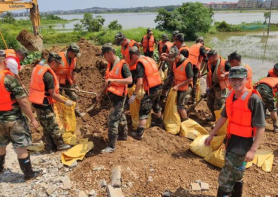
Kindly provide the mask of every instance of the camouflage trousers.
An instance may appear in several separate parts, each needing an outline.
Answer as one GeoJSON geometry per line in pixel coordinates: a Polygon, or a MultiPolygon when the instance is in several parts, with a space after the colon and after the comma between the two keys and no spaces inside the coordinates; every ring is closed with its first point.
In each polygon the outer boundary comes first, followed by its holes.
{"type": "Polygon", "coordinates": [[[193,101],[195,100],[197,92],[197,81],[199,77],[199,71],[196,66],[193,66],[193,82],[192,95],[193,101]]]}
{"type": "Polygon", "coordinates": [[[185,105],[187,104],[191,97],[192,91],[192,87],[190,86],[189,85],[188,90],[184,91],[178,91],[177,100],[177,107],[180,111],[181,110],[185,109],[185,105]]]}
{"type": "Polygon", "coordinates": [[[277,111],[275,104],[275,100],[271,89],[264,84],[261,84],[257,86],[256,89],[260,94],[262,98],[265,108],[265,111],[267,108],[269,112],[276,111],[277,111]],[[269,88],[270,90],[270,91],[268,90],[269,88]]]}
{"type": "MultiPolygon", "coordinates": [[[[73,91],[66,90],[60,89],[59,91],[62,96],[63,90],[65,93],[69,98],[71,100],[76,102],[78,99],[78,98],[77,94],[73,91]]],[[[69,85],[69,81],[68,83],[67,81],[65,85],[60,84],[60,88],[73,88],[74,86],[70,84],[69,85]]]]}
{"type": "Polygon", "coordinates": [[[115,148],[116,143],[118,136],[123,137],[127,135],[128,130],[127,121],[124,111],[124,106],[126,98],[127,97],[118,96],[114,94],[110,93],[108,93],[108,96],[112,104],[112,108],[113,107],[110,112],[108,119],[108,143],[110,147],[115,148]]]}
{"type": "Polygon", "coordinates": [[[242,182],[242,180],[244,173],[245,170],[240,169],[244,161],[245,157],[245,155],[240,155],[232,152],[228,152],[227,154],[226,152],[225,163],[225,164],[220,173],[218,180],[219,184],[219,188],[224,192],[229,193],[231,193],[236,182],[242,182]]]}
{"type": "Polygon", "coordinates": [[[46,151],[55,149],[58,146],[65,143],[64,142],[62,136],[62,135],[64,132],[64,130],[60,128],[56,120],[55,113],[54,113],[52,108],[50,106],[45,108],[40,109],[36,108],[37,116],[41,125],[42,125],[43,129],[43,140],[45,145],[45,149],[46,151]]]}
{"type": "Polygon", "coordinates": [[[13,121],[0,121],[0,146],[7,146],[11,141],[14,147],[26,147],[32,144],[32,138],[30,129],[28,125],[28,122],[26,117],[22,115],[20,115],[19,118],[13,121]]]}
{"type": "Polygon", "coordinates": [[[225,103],[226,95],[226,89],[222,91],[219,85],[216,85],[210,92],[207,97],[207,105],[211,112],[214,113],[214,111],[216,111],[222,109],[225,103]]]}

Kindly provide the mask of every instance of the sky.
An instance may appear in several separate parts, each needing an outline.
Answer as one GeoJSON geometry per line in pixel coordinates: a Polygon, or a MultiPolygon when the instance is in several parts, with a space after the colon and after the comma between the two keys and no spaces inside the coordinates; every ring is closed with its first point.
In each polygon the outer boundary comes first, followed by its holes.
{"type": "MultiPolygon", "coordinates": [[[[39,4],[39,7],[41,12],[57,10],[66,10],[81,9],[93,7],[118,8],[141,7],[146,6],[155,6],[176,5],[180,5],[184,2],[186,1],[182,0],[38,0],[39,4]]],[[[212,1],[215,2],[221,2],[224,0],[199,0],[199,2],[206,3],[208,3],[212,1]]],[[[238,1],[236,0],[229,0],[232,2],[238,1]]]]}

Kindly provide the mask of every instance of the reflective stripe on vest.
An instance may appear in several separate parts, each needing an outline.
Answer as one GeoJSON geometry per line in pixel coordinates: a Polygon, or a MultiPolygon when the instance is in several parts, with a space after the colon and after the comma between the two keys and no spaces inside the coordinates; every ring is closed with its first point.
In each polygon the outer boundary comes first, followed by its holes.
{"type": "Polygon", "coordinates": [[[70,84],[73,84],[73,71],[75,68],[76,62],[76,58],[72,59],[71,63],[69,66],[68,60],[66,56],[65,52],[59,52],[61,53],[57,53],[62,57],[62,60],[63,64],[60,64],[59,67],[55,72],[58,80],[60,84],[61,84],[65,85],[67,80],[70,84]]]}
{"type": "MultiPolygon", "coordinates": [[[[133,40],[129,40],[131,41],[128,43],[126,48],[124,47],[121,48],[121,52],[123,56],[123,59],[125,59],[126,63],[129,65],[131,61],[130,59],[129,50],[136,44],[139,50],[140,50],[140,48],[137,42],[133,40]]],[[[131,66],[129,66],[129,67],[131,71],[134,70],[136,70],[136,64],[135,64],[131,66]]]]}
{"type": "Polygon", "coordinates": [[[278,79],[277,77],[267,77],[262,79],[254,85],[254,89],[255,88],[260,84],[265,84],[269,86],[272,90],[273,95],[274,97],[277,91],[278,79]]]}
{"type": "Polygon", "coordinates": [[[252,128],[252,112],[248,107],[248,103],[250,98],[252,94],[256,94],[260,96],[258,92],[255,90],[248,90],[240,96],[237,100],[233,101],[233,100],[235,93],[236,92],[232,91],[226,100],[226,110],[229,123],[228,124],[227,131],[228,135],[232,134],[238,136],[247,138],[254,137],[256,133],[256,128],[252,128]]]}
{"type": "Polygon", "coordinates": [[[2,70],[4,71],[0,71],[0,103],[0,111],[9,111],[13,109],[12,103],[13,104],[18,101],[15,100],[11,100],[11,92],[7,91],[5,85],[5,77],[6,75],[10,75],[14,76],[14,75],[11,71],[7,70],[2,70]]]}
{"type": "MultiPolygon", "coordinates": [[[[173,63],[173,68],[175,81],[175,85],[177,85],[181,83],[182,83],[187,80],[187,78],[186,67],[189,62],[189,60],[187,59],[178,67],[176,67],[176,62],[173,63]]],[[[193,87],[193,83],[191,82],[192,83],[186,84],[188,85],[181,86],[177,89],[180,91],[184,91],[188,90],[188,88],[189,84],[193,87]]]]}
{"type": "Polygon", "coordinates": [[[268,73],[270,76],[271,77],[276,77],[277,79],[278,76],[275,74],[274,69],[272,69],[268,71],[268,73]]]}
{"type": "Polygon", "coordinates": [[[38,64],[33,70],[30,83],[29,95],[29,99],[31,103],[42,105],[45,97],[48,99],[49,103],[50,104],[54,104],[52,103],[57,102],[49,96],[44,95],[46,94],[45,89],[45,85],[43,79],[44,74],[48,71],[53,76],[54,80],[54,87],[55,93],[59,94],[59,84],[56,75],[52,69],[48,67],[44,66],[42,66],[38,64]]]}
{"type": "Polygon", "coordinates": [[[136,66],[139,61],[144,67],[145,75],[145,76],[143,80],[144,90],[146,91],[150,90],[149,89],[162,84],[161,78],[158,69],[156,62],[151,58],[149,57],[143,56],[139,58],[136,64],[136,66]]]}
{"type": "Polygon", "coordinates": [[[15,60],[17,62],[18,66],[18,71],[19,71],[21,67],[20,62],[17,56],[16,57],[16,53],[14,49],[7,49],[5,50],[6,58],[9,59],[10,58],[15,60]]]}
{"type": "MultiPolygon", "coordinates": [[[[112,66],[114,66],[110,63],[108,63],[106,71],[106,75],[105,78],[108,79],[123,79],[122,72],[122,68],[124,64],[126,64],[125,60],[122,60],[116,64],[112,69],[110,72],[111,65],[112,66]]],[[[116,95],[121,96],[127,95],[127,84],[115,83],[114,82],[107,88],[107,92],[108,91],[116,95]]]]}
{"type": "Polygon", "coordinates": [[[151,35],[150,39],[149,37],[149,40],[146,34],[143,38],[143,44],[142,42],[143,48],[143,52],[146,53],[148,51],[153,52],[154,50],[154,48],[155,40],[153,35],[151,35]]]}

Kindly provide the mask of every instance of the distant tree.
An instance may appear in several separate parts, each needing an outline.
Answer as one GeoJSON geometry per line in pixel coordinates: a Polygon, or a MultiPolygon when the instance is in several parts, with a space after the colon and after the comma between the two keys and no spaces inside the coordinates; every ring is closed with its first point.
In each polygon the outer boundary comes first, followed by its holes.
{"type": "Polygon", "coordinates": [[[46,20],[64,20],[64,19],[58,16],[56,16],[53,14],[46,14],[48,15],[43,15],[42,14],[41,19],[46,20]]]}
{"type": "Polygon", "coordinates": [[[88,13],[84,13],[83,18],[82,20],[81,18],[81,25],[82,23],[81,27],[80,24],[75,24],[75,31],[79,31],[86,30],[88,32],[97,32],[101,30],[105,21],[106,20],[102,17],[101,16],[97,16],[94,18],[92,14],[88,13]]]}
{"type": "Polygon", "coordinates": [[[74,24],[74,31],[80,32],[83,31],[83,25],[81,24],[74,24]]]}
{"type": "Polygon", "coordinates": [[[195,40],[199,33],[207,33],[213,21],[212,17],[214,14],[212,10],[206,7],[201,3],[197,2],[195,3],[183,3],[181,7],[177,7],[173,12],[169,12],[164,9],[159,9],[158,14],[155,20],[156,23],[158,24],[156,28],[160,30],[165,30],[172,31],[177,30],[185,34],[185,38],[188,40],[195,40]]]}
{"type": "Polygon", "coordinates": [[[271,18],[270,17],[270,12],[264,12],[264,17],[265,19],[264,24],[268,23],[267,22],[267,19],[271,18]]]}
{"type": "Polygon", "coordinates": [[[7,12],[6,14],[2,16],[2,22],[5,23],[14,23],[16,21],[11,12],[7,12]]]}
{"type": "Polygon", "coordinates": [[[109,29],[112,30],[121,30],[122,29],[122,25],[117,23],[119,22],[116,20],[115,20],[111,22],[110,23],[108,26],[109,29]]]}

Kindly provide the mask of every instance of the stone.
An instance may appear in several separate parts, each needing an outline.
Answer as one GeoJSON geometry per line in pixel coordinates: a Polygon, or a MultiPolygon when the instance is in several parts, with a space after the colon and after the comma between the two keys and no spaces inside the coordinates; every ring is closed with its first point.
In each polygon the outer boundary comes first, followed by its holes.
{"type": "Polygon", "coordinates": [[[151,176],[148,177],[148,182],[150,182],[154,181],[153,177],[151,176]]]}
{"type": "Polygon", "coordinates": [[[43,182],[44,183],[40,183],[40,187],[45,188],[46,188],[47,184],[43,182]]]}
{"type": "Polygon", "coordinates": [[[98,166],[100,167],[95,167],[94,166],[93,171],[101,171],[105,169],[105,167],[104,166],[98,166]]]}
{"type": "Polygon", "coordinates": [[[155,172],[155,169],[150,169],[150,172],[155,172]]]}
{"type": "Polygon", "coordinates": [[[113,169],[111,179],[111,184],[113,187],[117,187],[117,188],[121,187],[121,168],[122,167],[118,166],[117,167],[113,169]]]}
{"type": "Polygon", "coordinates": [[[108,197],[124,197],[123,193],[122,192],[121,188],[115,188],[110,185],[108,185],[107,188],[107,193],[108,197]]]}
{"type": "Polygon", "coordinates": [[[63,187],[61,187],[65,190],[69,190],[71,187],[71,182],[69,177],[67,176],[66,176],[63,181],[63,187]]]}
{"type": "Polygon", "coordinates": [[[58,167],[59,169],[63,168],[63,163],[59,163],[58,167]]]}
{"type": "Polygon", "coordinates": [[[200,187],[201,185],[201,190],[209,190],[209,184],[204,182],[201,182],[200,187]]]}
{"type": "Polygon", "coordinates": [[[133,182],[128,182],[128,186],[131,187],[133,186],[133,182]]]}
{"type": "Polygon", "coordinates": [[[170,197],[171,195],[172,194],[168,191],[167,191],[163,193],[162,196],[163,197],[170,197]]]}
{"type": "Polygon", "coordinates": [[[191,190],[194,191],[201,191],[201,188],[199,183],[191,183],[191,190]]]}
{"type": "Polygon", "coordinates": [[[54,192],[55,192],[57,188],[55,186],[52,186],[48,187],[48,189],[46,191],[47,194],[50,195],[54,192]]]}
{"type": "Polygon", "coordinates": [[[89,193],[89,196],[92,197],[97,197],[97,192],[95,190],[91,190],[89,193]]]}
{"type": "Polygon", "coordinates": [[[195,180],[195,183],[197,183],[201,184],[202,181],[200,180],[195,180]]]}
{"type": "Polygon", "coordinates": [[[106,180],[102,179],[98,181],[98,182],[101,188],[102,187],[106,187],[107,185],[107,184],[106,180]]]}
{"type": "Polygon", "coordinates": [[[87,197],[87,194],[83,191],[79,191],[78,197],[87,197]]]}
{"type": "Polygon", "coordinates": [[[73,162],[69,167],[70,168],[75,168],[77,165],[77,161],[73,162]]]}

